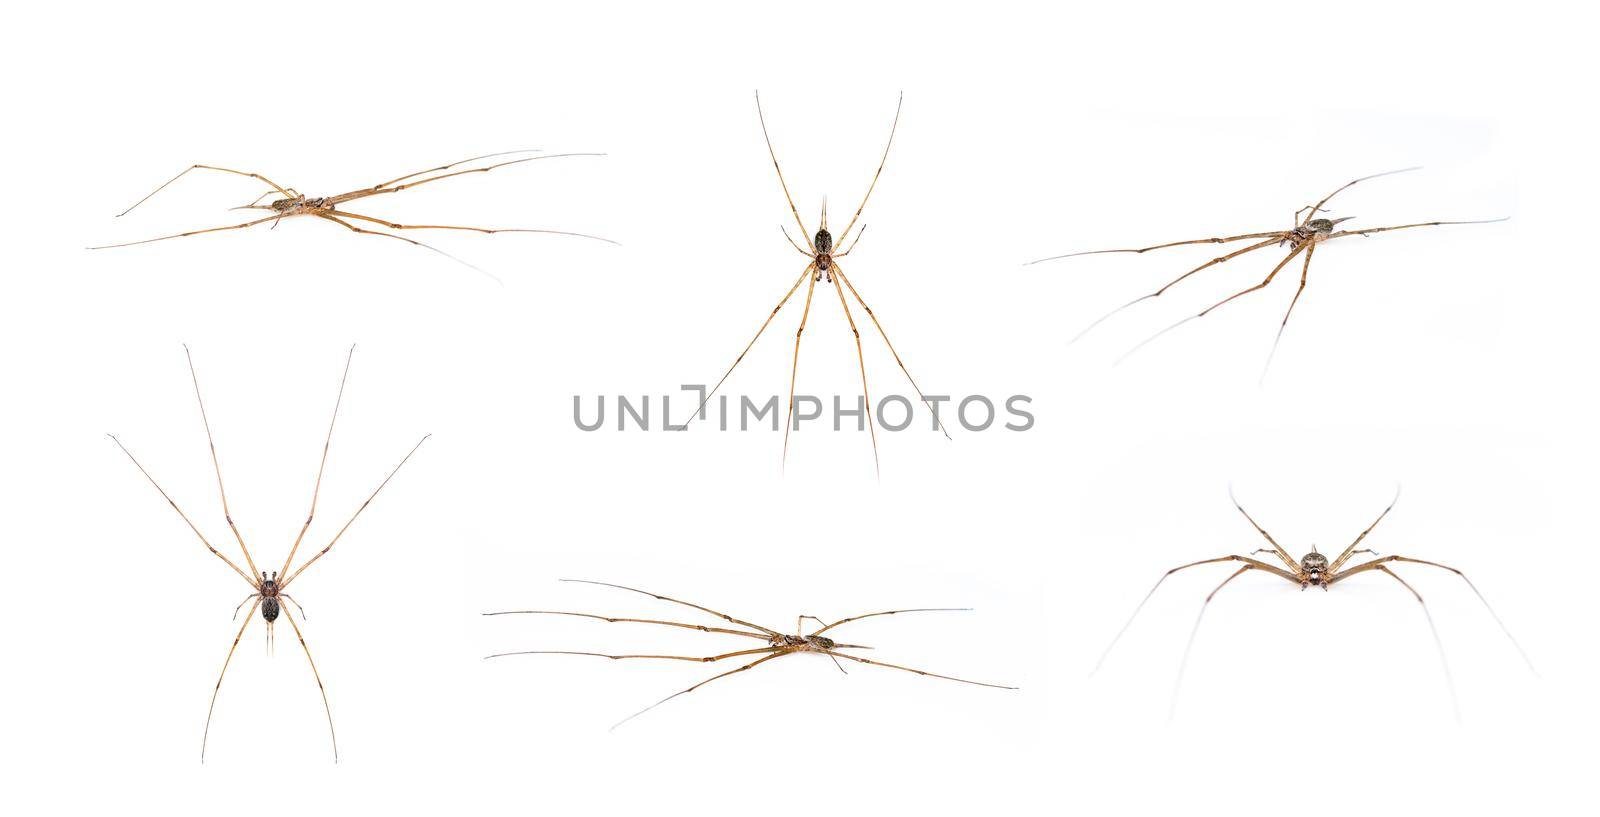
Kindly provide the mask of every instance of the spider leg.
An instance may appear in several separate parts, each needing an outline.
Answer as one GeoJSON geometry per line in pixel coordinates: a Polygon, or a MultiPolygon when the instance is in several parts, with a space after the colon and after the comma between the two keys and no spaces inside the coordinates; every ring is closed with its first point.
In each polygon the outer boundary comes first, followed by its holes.
{"type": "Polygon", "coordinates": [[[870,397],[859,330],[854,322],[851,312],[843,293],[843,288],[836,277],[833,283],[857,347],[859,365],[863,387],[864,407],[874,455],[875,472],[881,479],[881,471],[870,397]]]}
{"type": "Polygon", "coordinates": [[[784,429],[784,436],[782,464],[786,466],[787,447],[792,424],[794,405],[794,392],[797,375],[798,356],[803,333],[809,317],[809,309],[811,305],[817,276],[814,274],[809,282],[805,305],[802,315],[802,319],[796,334],[791,370],[791,382],[784,429]]]}
{"type": "Polygon", "coordinates": [[[791,288],[775,307],[744,349],[719,380],[715,387],[708,392],[689,420],[681,427],[685,430],[692,421],[700,416],[707,404],[717,392],[726,380],[770,324],[780,310],[790,299],[804,280],[814,272],[814,264],[808,264],[791,288]]]}
{"type": "Polygon", "coordinates": [[[544,159],[575,157],[597,157],[607,155],[602,153],[562,153],[529,157],[502,162],[482,167],[456,171],[401,184],[394,184],[394,182],[420,175],[430,171],[414,174],[375,186],[328,197],[328,203],[333,206],[374,195],[393,193],[431,182],[472,173],[486,172],[503,167],[544,159]]]}
{"type": "Polygon", "coordinates": [[[423,436],[418,442],[352,515],[342,528],[338,531],[329,544],[287,576],[279,585],[280,591],[286,589],[288,585],[309,567],[329,552],[336,543],[377,495],[401,469],[415,452],[432,434],[423,436]]]}
{"type": "Polygon", "coordinates": [[[925,671],[913,668],[867,659],[841,652],[830,650],[820,650],[828,655],[870,665],[900,670],[923,676],[953,681],[966,684],[1001,689],[1018,689],[1018,687],[1006,685],[974,681],[925,671]]]}
{"type": "MultiPolygon", "coordinates": [[[[1307,208],[1302,208],[1302,212],[1308,210],[1304,219],[1297,223],[1297,227],[1302,227],[1312,219],[1318,212],[1323,210],[1324,205],[1340,192],[1354,185],[1367,180],[1421,169],[1421,166],[1414,166],[1370,175],[1355,179],[1341,186],[1325,197],[1315,205],[1307,208]]],[[[1296,211],[1297,218],[1301,211],[1296,211]]]]}
{"type": "Polygon", "coordinates": [[[317,216],[338,224],[360,234],[387,237],[405,242],[432,251],[478,272],[503,285],[503,281],[498,277],[479,267],[437,248],[419,241],[402,236],[361,228],[341,219],[339,215],[351,215],[339,210],[337,216],[329,213],[316,213],[317,216]]]}
{"type": "Polygon", "coordinates": [[[1538,677],[1538,672],[1524,649],[1472,581],[1461,570],[1439,563],[1397,555],[1391,555],[1366,562],[1329,577],[1326,584],[1331,585],[1348,577],[1368,570],[1379,569],[1383,564],[1391,562],[1404,562],[1431,566],[1449,571],[1460,577],[1476,595],[1499,627],[1521,656],[1531,673],[1538,677]]]}
{"type": "Polygon", "coordinates": [[[1269,239],[1213,259],[1183,274],[1151,293],[1141,296],[1114,309],[1091,323],[1070,340],[1067,345],[1071,346],[1099,325],[1124,310],[1143,301],[1159,297],[1172,287],[1186,278],[1214,265],[1226,262],[1237,256],[1267,247],[1280,241],[1281,233],[1269,239]]]}
{"type": "Polygon", "coordinates": [[[459,165],[490,158],[528,153],[540,153],[544,151],[537,149],[522,149],[518,150],[506,151],[477,156],[421,171],[408,174],[374,186],[374,188],[383,188],[419,176],[450,169],[459,165]]]}
{"type": "MultiPolygon", "coordinates": [[[[1400,489],[1397,485],[1396,493],[1390,503],[1368,527],[1346,548],[1344,552],[1329,565],[1327,572],[1331,574],[1337,573],[1354,554],[1364,551],[1356,551],[1357,547],[1365,538],[1387,515],[1397,503],[1400,496],[1400,489]]],[[[1365,552],[1374,553],[1369,548],[1365,552]]]]}
{"type": "Polygon", "coordinates": [[[282,614],[288,619],[307,658],[323,700],[332,743],[333,755],[336,764],[338,760],[337,741],[325,688],[303,635],[293,617],[285,607],[282,614]]]}
{"type": "Polygon", "coordinates": [[[1208,605],[1220,590],[1239,576],[1253,569],[1257,569],[1256,565],[1247,564],[1232,574],[1214,589],[1205,599],[1197,616],[1183,654],[1177,677],[1175,681],[1168,716],[1169,723],[1175,716],[1179,694],[1193,645],[1208,605]]]}
{"type": "Polygon", "coordinates": [[[832,254],[831,258],[841,258],[847,256],[859,242],[867,227],[864,223],[861,230],[857,232],[855,237],[847,248],[842,252],[832,254]]]}
{"type": "Polygon", "coordinates": [[[331,438],[342,402],[342,396],[346,384],[355,346],[353,344],[347,354],[347,360],[343,372],[319,465],[319,469],[314,485],[313,495],[307,517],[283,565],[281,573],[286,576],[296,554],[314,518],[317,503],[320,493],[320,487],[331,443],[331,438]]]}
{"type": "Polygon", "coordinates": [[[236,538],[253,575],[260,573],[243,539],[231,516],[220,470],[220,465],[196,373],[189,348],[185,343],[184,348],[202,419],[208,440],[208,444],[213,462],[226,521],[236,538]]]}
{"type": "Polygon", "coordinates": [[[608,587],[625,590],[652,597],[654,599],[677,604],[699,610],[722,619],[731,623],[757,630],[770,636],[782,635],[774,630],[734,618],[724,613],[692,603],[634,588],[610,583],[589,580],[569,579],[562,579],[563,582],[588,584],[608,587]]]}
{"type": "Polygon", "coordinates": [[[1236,508],[1247,520],[1272,546],[1272,550],[1284,563],[1292,571],[1297,571],[1299,567],[1298,563],[1276,542],[1274,538],[1259,525],[1243,508],[1236,498],[1230,484],[1229,489],[1230,502],[1232,501],[1236,508]]]}
{"type": "Polygon", "coordinates": [[[760,122],[766,144],[781,186],[803,238],[807,241],[807,246],[812,248],[810,255],[815,255],[815,248],[811,241],[811,237],[800,216],[787,186],[773,148],[765,121],[758,90],[755,94],[755,100],[758,110],[758,118],[760,122]]]}
{"type": "Polygon", "coordinates": [[[765,662],[781,656],[789,654],[790,650],[779,650],[747,664],[711,677],[677,693],[673,694],[618,722],[610,728],[614,730],[629,721],[677,697],[689,693],[718,679],[746,671],[765,662]]]}
{"type": "Polygon", "coordinates": [[[787,232],[785,225],[780,224],[780,230],[791,245],[801,254],[809,258],[814,257],[813,254],[800,247],[787,232]]]}
{"type": "Polygon", "coordinates": [[[842,245],[862,213],[872,193],[884,167],[897,129],[898,120],[903,102],[903,91],[897,102],[897,106],[888,141],[878,167],[866,193],[860,205],[851,220],[837,238],[837,243],[842,245]]]}
{"type": "Polygon", "coordinates": [[[1309,242],[1297,246],[1281,260],[1261,282],[1227,297],[1196,314],[1175,323],[1146,339],[1130,350],[1117,360],[1119,364],[1149,344],[1177,328],[1189,322],[1203,317],[1219,307],[1238,298],[1261,289],[1268,285],[1289,262],[1309,245],[1309,242]]]}
{"type": "Polygon", "coordinates": [[[1112,249],[1076,252],[1034,260],[1026,263],[1025,266],[1061,259],[1098,254],[1110,254],[1123,253],[1140,254],[1155,250],[1185,245],[1230,243],[1236,241],[1254,238],[1270,238],[1272,242],[1282,240],[1285,231],[1250,233],[1224,237],[1214,237],[1166,243],[1139,248],[1112,249]]]}
{"type": "Polygon", "coordinates": [[[1423,612],[1435,644],[1449,693],[1455,718],[1459,722],[1461,718],[1459,702],[1450,666],[1434,621],[1426,603],[1421,595],[1410,584],[1386,567],[1380,566],[1375,569],[1390,576],[1400,583],[1416,598],[1423,612]]]}
{"type": "Polygon", "coordinates": [[[226,231],[246,228],[281,218],[281,215],[276,215],[269,216],[239,224],[208,228],[136,241],[88,247],[93,250],[126,247],[185,237],[221,231],[226,231]]]}
{"type": "MultiPolygon", "coordinates": [[[[844,624],[872,617],[894,615],[902,613],[923,612],[941,612],[970,611],[974,608],[911,608],[878,612],[854,616],[842,619],[829,624],[811,633],[814,637],[828,630],[844,624]]],[[[821,623],[821,619],[816,619],[821,623]]]]}
{"type": "Polygon", "coordinates": [[[231,645],[213,692],[208,709],[203,735],[201,760],[204,761],[209,732],[209,725],[211,721],[217,697],[231,659],[245,631],[248,627],[259,604],[259,598],[256,603],[252,605],[243,623],[231,645]]]}
{"type": "Polygon", "coordinates": [[[575,232],[546,229],[518,228],[487,228],[467,226],[427,225],[406,225],[346,211],[334,210],[333,214],[347,218],[352,218],[378,224],[396,230],[431,229],[470,231],[486,234],[503,233],[532,233],[569,236],[591,239],[619,246],[618,242],[598,236],[575,232]]]}
{"type": "Polygon", "coordinates": [[[1250,557],[1235,555],[1228,555],[1194,562],[1173,568],[1164,573],[1138,605],[1105,649],[1090,674],[1092,676],[1097,674],[1115,647],[1146,604],[1168,577],[1175,573],[1192,567],[1229,561],[1243,562],[1253,568],[1267,571],[1298,584],[1300,580],[1293,574],[1250,557]]]}
{"type": "Polygon", "coordinates": [[[270,186],[277,192],[290,199],[295,196],[288,190],[260,174],[220,167],[196,164],[185,169],[117,215],[119,217],[125,215],[151,198],[171,184],[177,181],[189,172],[196,169],[212,170],[256,179],[270,186]]]}
{"type": "Polygon", "coordinates": [[[1308,277],[1309,268],[1315,248],[1315,242],[1309,244],[1303,262],[1302,274],[1298,288],[1281,322],[1259,380],[1264,381],[1274,359],[1288,322],[1297,303],[1306,288],[1308,277]]]}
{"type": "Polygon", "coordinates": [[[141,464],[126,448],[115,435],[109,435],[150,482],[162,495],[203,543],[208,550],[222,560],[254,589],[259,590],[258,580],[243,571],[240,567],[214,547],[198,529],[194,524],[141,464]]]}
{"type": "Polygon", "coordinates": [[[711,633],[733,634],[765,640],[769,639],[771,635],[702,625],[659,620],[604,616],[593,614],[559,611],[533,610],[514,610],[512,611],[486,612],[482,615],[489,616],[521,614],[556,615],[588,618],[613,623],[644,623],[677,627],[711,633]]]}
{"type": "Polygon", "coordinates": [[[307,614],[306,614],[302,605],[295,599],[287,594],[281,593],[278,596],[293,603],[300,612],[303,617],[308,618],[307,614]]]}
{"type": "Polygon", "coordinates": [[[556,650],[533,650],[499,653],[485,656],[485,660],[493,658],[520,655],[570,655],[600,657],[611,659],[659,659],[706,663],[718,661],[731,657],[753,655],[773,652],[780,649],[776,646],[744,650],[706,657],[670,655],[640,654],[608,654],[591,652],[556,650]]]}
{"type": "Polygon", "coordinates": [[[880,333],[892,355],[901,369],[922,400],[929,408],[932,413],[940,431],[950,440],[949,434],[937,413],[914,379],[896,351],[872,309],[866,304],[850,280],[844,274],[841,267],[835,262],[833,273],[842,280],[853,296],[866,312],[880,333]]]}
{"type": "Polygon", "coordinates": [[[236,608],[230,620],[238,620],[239,611],[242,610],[245,604],[257,599],[261,598],[259,592],[254,592],[247,596],[236,608]]]}
{"type": "Polygon", "coordinates": [[[1493,219],[1446,221],[1436,221],[1357,230],[1345,230],[1333,233],[1322,239],[1324,241],[1351,235],[1360,235],[1365,236],[1377,233],[1421,227],[1498,223],[1508,221],[1510,217],[1503,217],[1493,219]]]}

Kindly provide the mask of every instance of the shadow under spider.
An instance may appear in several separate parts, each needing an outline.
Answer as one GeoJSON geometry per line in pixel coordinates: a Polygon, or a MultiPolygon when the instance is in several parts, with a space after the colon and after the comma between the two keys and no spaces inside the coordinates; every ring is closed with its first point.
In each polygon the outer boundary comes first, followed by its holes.
{"type": "Polygon", "coordinates": [[[743,672],[776,658],[803,653],[826,655],[844,672],[840,659],[903,671],[927,677],[992,688],[1013,689],[1018,687],[969,680],[864,658],[842,651],[872,649],[868,646],[838,642],[822,633],[845,624],[868,618],[905,613],[967,611],[971,608],[918,608],[884,611],[854,616],[827,623],[815,616],[797,615],[796,633],[786,634],[692,603],[621,585],[587,580],[563,579],[567,582],[597,585],[630,591],[704,612],[742,629],[651,619],[620,617],[577,612],[538,610],[518,610],[484,613],[485,616],[526,614],[572,616],[614,623],[637,623],[676,627],[710,633],[742,636],[766,642],[763,647],[733,651],[705,657],[650,654],[614,654],[561,650],[530,650],[491,654],[486,659],[518,655],[574,655],[621,659],[658,659],[708,663],[735,657],[762,656],[753,661],[713,676],[660,700],[612,725],[614,729],[672,699],[691,692],[716,680],[743,672]],[[809,619],[825,625],[809,633],[803,633],[803,622],[809,619]]]}
{"type": "Polygon", "coordinates": [[[1210,267],[1271,246],[1288,247],[1289,251],[1260,282],[1233,294],[1145,339],[1117,359],[1118,364],[1164,335],[1238,298],[1265,288],[1297,256],[1303,256],[1299,285],[1283,317],[1261,374],[1264,381],[1292,313],[1307,285],[1310,263],[1316,248],[1321,244],[1348,236],[1368,236],[1379,233],[1422,227],[1493,223],[1505,221],[1510,217],[1476,220],[1435,221],[1353,230],[1336,230],[1337,225],[1354,217],[1332,219],[1317,217],[1319,213],[1328,212],[1325,206],[1333,197],[1348,188],[1363,181],[1416,170],[1421,167],[1410,167],[1357,178],[1339,187],[1316,204],[1301,208],[1294,213],[1291,229],[1171,242],[1144,247],[1076,252],[1030,261],[1028,265],[1087,255],[1121,253],[1139,254],[1171,247],[1202,244],[1222,244],[1251,239],[1262,240],[1206,262],[1186,272],[1154,291],[1124,304],[1092,322],[1068,342],[1069,347],[1108,319],[1135,304],[1159,297],[1180,282],[1210,267]]]}

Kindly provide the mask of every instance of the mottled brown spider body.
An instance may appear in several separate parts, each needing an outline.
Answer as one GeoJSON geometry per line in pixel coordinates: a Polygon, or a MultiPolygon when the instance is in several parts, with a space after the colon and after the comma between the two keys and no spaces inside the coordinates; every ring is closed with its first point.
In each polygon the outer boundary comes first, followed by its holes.
{"type": "Polygon", "coordinates": [[[1325,591],[1329,588],[1324,578],[1329,565],[1328,559],[1322,554],[1314,550],[1302,558],[1299,567],[1299,575],[1302,590],[1309,586],[1321,586],[1325,591]]]}
{"type": "Polygon", "coordinates": [[[273,572],[270,579],[263,571],[257,595],[261,602],[261,614],[263,619],[270,624],[278,618],[280,611],[279,597],[281,592],[279,584],[276,580],[277,573],[273,572]]]}
{"type": "Polygon", "coordinates": [[[778,634],[769,638],[769,644],[774,647],[798,651],[823,652],[833,649],[839,646],[835,641],[825,636],[778,634]]]}

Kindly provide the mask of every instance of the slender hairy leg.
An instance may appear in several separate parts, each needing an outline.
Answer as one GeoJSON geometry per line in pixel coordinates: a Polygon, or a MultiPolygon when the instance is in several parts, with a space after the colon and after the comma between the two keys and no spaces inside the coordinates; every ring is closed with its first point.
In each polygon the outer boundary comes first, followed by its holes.
{"type": "Polygon", "coordinates": [[[865,368],[860,334],[843,293],[843,288],[836,277],[833,284],[855,340],[858,353],[858,362],[862,379],[864,403],[867,423],[871,437],[874,456],[875,472],[881,477],[878,449],[876,444],[875,427],[873,422],[870,395],[865,368]]]}
{"type": "Polygon", "coordinates": [[[774,630],[745,621],[734,618],[724,613],[692,603],[634,588],[610,583],[589,580],[567,579],[562,579],[563,582],[588,584],[608,587],[625,590],[648,596],[657,600],[673,603],[699,610],[734,624],[757,630],[770,636],[782,635],[774,630]]]}
{"type": "Polygon", "coordinates": [[[1118,364],[1157,339],[1187,323],[1205,316],[1217,308],[1238,298],[1266,287],[1287,264],[1312,243],[1308,241],[1300,244],[1284,257],[1260,283],[1233,294],[1215,303],[1198,313],[1175,323],[1146,339],[1118,359],[1118,364]]]}
{"type": "Polygon", "coordinates": [[[803,333],[808,320],[809,312],[817,276],[814,274],[809,282],[805,305],[802,315],[802,319],[797,330],[791,368],[791,383],[784,429],[783,458],[782,463],[786,465],[787,446],[791,430],[794,405],[794,393],[797,374],[798,356],[803,333]]]}
{"type": "Polygon", "coordinates": [[[1230,484],[1229,491],[1230,501],[1232,501],[1236,508],[1258,532],[1272,545],[1272,549],[1291,571],[1297,571],[1299,566],[1297,562],[1276,542],[1274,538],[1259,525],[1243,508],[1236,498],[1230,484]]]}
{"type": "Polygon", "coordinates": [[[221,231],[233,230],[246,228],[270,221],[280,219],[280,215],[273,215],[239,224],[195,230],[143,240],[107,245],[94,246],[87,248],[92,250],[125,247],[221,231]]]}
{"type": "Polygon", "coordinates": [[[198,529],[192,521],[171,498],[142,465],[126,448],[115,435],[108,435],[125,453],[147,479],[162,495],[202,542],[208,550],[222,560],[253,588],[259,590],[259,583],[257,579],[243,571],[240,567],[214,547],[198,529]]]}
{"type": "Polygon", "coordinates": [[[758,91],[756,91],[755,98],[758,110],[758,115],[766,144],[781,186],[803,238],[807,241],[807,246],[813,250],[809,254],[814,256],[816,248],[812,245],[810,234],[804,224],[793,201],[775,154],[766,125],[758,91]]]}
{"type": "Polygon", "coordinates": [[[253,575],[260,573],[240,533],[231,517],[221,473],[219,461],[197,377],[189,348],[184,343],[184,348],[205,430],[217,480],[225,517],[228,524],[240,546],[253,575]]]}
{"type": "Polygon", "coordinates": [[[809,258],[814,257],[813,254],[800,247],[787,232],[786,227],[780,224],[780,230],[791,245],[801,254],[809,258]]]}
{"type": "Polygon", "coordinates": [[[544,151],[537,149],[518,149],[520,150],[505,151],[482,155],[454,162],[425,170],[412,173],[375,185],[373,189],[381,189],[415,177],[451,169],[460,165],[484,159],[495,158],[503,156],[530,153],[540,153],[544,151]]]}
{"type": "Polygon", "coordinates": [[[706,663],[718,661],[732,657],[769,653],[782,649],[777,647],[767,647],[738,651],[706,657],[667,655],[637,654],[607,654],[591,652],[552,650],[534,650],[499,653],[485,656],[485,659],[518,655],[570,655],[600,657],[611,659],[659,659],[706,663]]]}
{"type": "Polygon", "coordinates": [[[596,157],[606,155],[602,153],[563,153],[530,157],[502,162],[482,167],[456,171],[401,184],[390,182],[378,186],[352,191],[334,196],[328,197],[328,204],[336,206],[342,203],[374,195],[393,193],[431,182],[472,173],[488,172],[499,168],[538,160],[571,157],[596,157]]]}
{"type": "Polygon", "coordinates": [[[1426,227],[1448,225],[1461,225],[1495,223],[1509,221],[1509,216],[1494,219],[1445,221],[1437,221],[1367,229],[1339,231],[1324,238],[1323,241],[1350,235],[1360,235],[1364,236],[1377,233],[1421,227],[1426,227]]]}
{"type": "Polygon", "coordinates": [[[775,307],[750,341],[719,380],[714,388],[708,392],[689,420],[685,422],[684,429],[701,414],[705,406],[717,392],[726,380],[770,324],[784,305],[789,301],[800,285],[806,278],[814,273],[814,264],[808,264],[791,288],[775,307]]]}
{"type": "Polygon", "coordinates": [[[903,91],[897,102],[897,107],[888,141],[878,167],[858,209],[846,227],[838,236],[837,243],[842,245],[864,209],[872,193],[884,167],[897,129],[898,120],[903,102],[903,91]]]}
{"type": "Polygon", "coordinates": [[[779,650],[740,667],[713,676],[679,692],[669,696],[627,717],[613,725],[610,729],[614,730],[629,721],[677,697],[689,693],[718,679],[746,671],[774,658],[789,654],[790,650],[779,650]]]}
{"type": "Polygon", "coordinates": [[[1360,552],[1375,553],[1369,549],[1362,551],[1356,551],[1357,547],[1366,537],[1387,515],[1397,503],[1400,496],[1400,490],[1397,485],[1396,493],[1389,504],[1378,516],[1329,566],[1327,572],[1331,574],[1338,573],[1345,563],[1355,554],[1360,552]]]}
{"type": "Polygon", "coordinates": [[[1458,696],[1456,691],[1450,666],[1434,621],[1426,603],[1421,595],[1410,585],[1399,576],[1386,567],[1381,566],[1375,569],[1383,572],[1402,584],[1417,600],[1423,611],[1435,644],[1449,693],[1455,718],[1459,722],[1461,718],[1458,696]]]}
{"type": "Polygon", "coordinates": [[[360,514],[399,471],[416,451],[431,435],[425,435],[410,451],[351,516],[351,517],[332,539],[329,544],[291,573],[279,585],[280,591],[287,588],[289,584],[309,567],[329,552],[360,514]]]}
{"type": "Polygon", "coordinates": [[[1024,266],[1067,258],[1098,254],[1108,254],[1123,253],[1140,254],[1151,251],[1178,246],[1201,244],[1209,244],[1230,243],[1236,241],[1255,238],[1270,238],[1274,241],[1281,240],[1284,231],[1249,233],[1225,237],[1216,237],[1173,242],[1138,248],[1114,249],[1076,252],[1044,258],[1029,262],[1024,266]]]}
{"type": "Polygon", "coordinates": [[[1138,605],[1102,653],[1090,676],[1097,674],[1115,647],[1146,604],[1167,578],[1179,571],[1198,566],[1229,561],[1242,562],[1253,568],[1266,571],[1298,584],[1300,580],[1296,575],[1250,557],[1235,555],[1228,555],[1185,564],[1171,569],[1164,573],[1138,605]]]}
{"type": "Polygon", "coordinates": [[[835,259],[845,257],[855,248],[868,225],[863,224],[861,230],[857,231],[855,238],[851,242],[849,246],[842,252],[834,253],[830,256],[835,259]]]}
{"type": "Polygon", "coordinates": [[[940,431],[950,440],[950,435],[932,405],[922,391],[898,354],[872,309],[866,304],[850,280],[844,275],[840,266],[835,261],[833,272],[838,279],[842,280],[853,296],[868,315],[884,340],[892,355],[914,389],[933,414],[940,431]]]}
{"type": "Polygon", "coordinates": [[[342,376],[319,465],[319,469],[314,485],[313,496],[307,518],[295,540],[280,572],[286,576],[300,545],[313,521],[320,492],[320,488],[331,443],[331,438],[342,402],[342,396],[346,384],[355,346],[353,344],[347,354],[347,359],[342,376]]]}
{"type": "Polygon", "coordinates": [[[1175,682],[1169,707],[1168,720],[1171,721],[1175,715],[1180,690],[1194,642],[1207,607],[1220,590],[1239,576],[1253,569],[1257,569],[1254,565],[1246,564],[1222,582],[1206,597],[1197,616],[1186,645],[1175,682]]]}
{"type": "Polygon", "coordinates": [[[1067,345],[1072,345],[1102,323],[1124,310],[1134,305],[1160,296],[1170,288],[1188,277],[1217,264],[1223,263],[1235,257],[1279,243],[1283,234],[1279,232],[1266,240],[1216,258],[1188,271],[1169,282],[1154,292],[1141,296],[1122,305],[1105,314],[1080,331],[1067,345]]]}
{"type": "Polygon", "coordinates": [[[238,620],[239,611],[243,609],[244,605],[253,601],[262,598],[258,592],[253,592],[242,600],[240,604],[236,606],[234,613],[231,618],[231,620],[238,620]]]}
{"type": "Polygon", "coordinates": [[[1306,287],[1308,279],[1309,268],[1315,248],[1316,242],[1309,242],[1303,262],[1302,274],[1298,288],[1289,305],[1281,322],[1262,372],[1261,380],[1264,380],[1274,358],[1291,315],[1306,287]]]}
{"type": "Polygon", "coordinates": [[[1330,576],[1326,583],[1330,585],[1338,582],[1348,577],[1369,570],[1378,569],[1386,562],[1404,562],[1431,566],[1449,571],[1460,577],[1468,585],[1521,656],[1532,673],[1537,676],[1538,672],[1523,648],[1472,581],[1461,570],[1443,564],[1409,557],[1392,555],[1375,559],[1330,576]]]}
{"type": "MultiPolygon", "coordinates": [[[[345,227],[359,234],[387,237],[405,242],[434,252],[476,271],[503,285],[503,281],[498,277],[481,268],[451,254],[425,243],[403,236],[358,227],[334,215],[326,213],[316,213],[317,216],[345,227]]],[[[344,212],[340,215],[349,215],[344,212]]]]}
{"type": "Polygon", "coordinates": [[[950,676],[942,675],[913,668],[867,659],[841,652],[830,650],[820,650],[828,655],[846,659],[864,664],[900,670],[923,676],[953,681],[973,685],[1004,689],[1016,689],[1019,687],[975,681],[950,676]]]}
{"type": "Polygon", "coordinates": [[[203,735],[201,760],[204,761],[209,732],[209,725],[211,721],[217,697],[231,659],[245,631],[248,627],[259,604],[259,598],[256,603],[252,605],[243,623],[231,645],[213,692],[209,706],[203,735]]]}
{"type": "Polygon", "coordinates": [[[289,612],[287,608],[283,608],[283,616],[288,619],[307,658],[323,700],[330,733],[335,763],[338,761],[337,741],[325,688],[303,635],[293,617],[289,612]]]}
{"type": "Polygon", "coordinates": [[[302,605],[295,599],[287,594],[281,593],[278,596],[294,604],[295,608],[299,610],[302,617],[308,618],[302,605]]]}
{"type": "Polygon", "coordinates": [[[125,215],[191,171],[197,169],[212,170],[256,179],[270,186],[277,192],[288,198],[294,198],[294,194],[288,190],[260,174],[220,167],[196,164],[185,169],[117,215],[119,217],[125,215]]]}
{"type": "Polygon", "coordinates": [[[588,618],[613,623],[641,623],[671,626],[711,633],[731,634],[767,640],[770,635],[704,625],[658,620],[621,617],[612,617],[593,614],[561,611],[531,610],[513,610],[511,611],[487,612],[482,615],[489,616],[523,614],[570,616],[588,618]]]}
{"type": "Polygon", "coordinates": [[[894,615],[902,613],[921,612],[940,612],[971,611],[973,608],[911,608],[871,613],[850,617],[833,622],[815,631],[811,635],[818,635],[828,630],[844,624],[872,617],[894,615]]]}
{"type": "Polygon", "coordinates": [[[405,225],[385,220],[341,210],[337,210],[332,213],[344,218],[352,218],[378,224],[394,230],[431,229],[468,231],[486,234],[503,233],[532,233],[569,236],[591,239],[620,246],[618,242],[598,236],[582,233],[549,229],[515,228],[487,228],[467,226],[427,225],[405,225]]]}
{"type": "Polygon", "coordinates": [[[1304,218],[1296,225],[1301,228],[1310,221],[1320,211],[1324,210],[1324,205],[1340,192],[1354,185],[1367,180],[1421,169],[1420,165],[1374,174],[1356,179],[1341,186],[1325,197],[1315,205],[1302,210],[1308,210],[1304,218]]]}

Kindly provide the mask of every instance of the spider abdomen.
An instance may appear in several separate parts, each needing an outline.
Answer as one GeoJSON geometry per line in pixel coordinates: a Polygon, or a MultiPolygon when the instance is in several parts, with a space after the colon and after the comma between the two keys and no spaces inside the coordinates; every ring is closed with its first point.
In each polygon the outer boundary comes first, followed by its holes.
{"type": "Polygon", "coordinates": [[[263,599],[261,605],[261,613],[264,620],[268,622],[274,622],[279,615],[280,611],[280,604],[276,597],[268,596],[263,599]]]}

